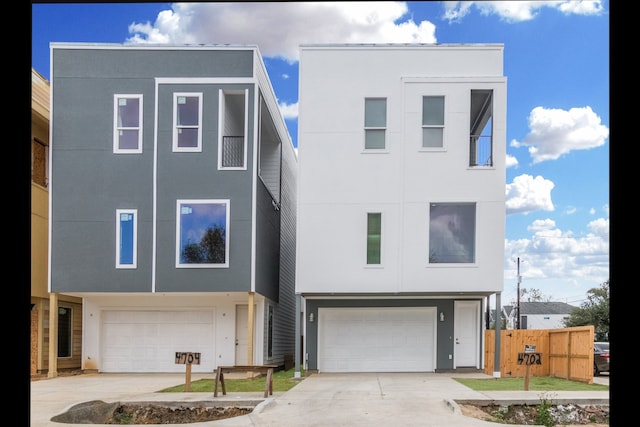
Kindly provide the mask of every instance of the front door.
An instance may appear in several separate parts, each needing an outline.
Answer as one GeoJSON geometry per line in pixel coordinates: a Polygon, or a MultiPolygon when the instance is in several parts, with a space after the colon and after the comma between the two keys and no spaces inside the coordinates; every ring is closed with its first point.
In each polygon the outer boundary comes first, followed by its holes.
{"type": "Polygon", "coordinates": [[[454,333],[455,337],[454,360],[454,368],[467,367],[471,367],[479,369],[480,339],[479,319],[480,305],[480,301],[455,301],[455,310],[454,333]]]}

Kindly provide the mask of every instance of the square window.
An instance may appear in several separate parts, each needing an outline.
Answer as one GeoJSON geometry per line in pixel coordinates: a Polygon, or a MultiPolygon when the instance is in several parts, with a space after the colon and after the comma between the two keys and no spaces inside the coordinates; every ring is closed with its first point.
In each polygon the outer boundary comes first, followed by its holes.
{"type": "Polygon", "coordinates": [[[230,205],[229,200],[177,200],[176,267],[183,268],[209,268],[228,267],[229,241],[229,219],[230,205]]]}
{"type": "Polygon", "coordinates": [[[476,203],[430,203],[429,232],[429,263],[475,263],[476,207],[476,203]]]}

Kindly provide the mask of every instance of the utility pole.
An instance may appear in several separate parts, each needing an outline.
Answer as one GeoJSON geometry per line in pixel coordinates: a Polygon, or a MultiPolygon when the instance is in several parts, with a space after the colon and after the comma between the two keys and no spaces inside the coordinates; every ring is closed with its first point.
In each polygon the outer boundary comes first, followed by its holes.
{"type": "Polygon", "coordinates": [[[517,293],[516,322],[516,329],[520,329],[520,285],[521,281],[520,268],[520,257],[517,257],[517,293]]]}

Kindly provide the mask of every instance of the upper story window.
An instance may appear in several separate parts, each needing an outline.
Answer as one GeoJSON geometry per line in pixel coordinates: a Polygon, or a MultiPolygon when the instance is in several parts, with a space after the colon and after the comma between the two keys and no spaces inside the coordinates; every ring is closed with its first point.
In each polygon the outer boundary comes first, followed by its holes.
{"type": "Polygon", "coordinates": [[[124,269],[137,267],[137,210],[133,209],[116,209],[116,268],[120,268],[124,269]]]}
{"type": "Polygon", "coordinates": [[[219,139],[218,168],[229,170],[246,170],[246,144],[247,108],[248,91],[233,91],[229,92],[221,90],[219,98],[220,123],[219,130],[220,134],[219,139]]]}
{"type": "Polygon", "coordinates": [[[429,235],[429,263],[475,263],[476,207],[476,203],[430,203],[429,235]]]}
{"type": "Polygon", "coordinates": [[[377,265],[381,264],[381,213],[367,213],[367,265],[377,265]]]}
{"type": "Polygon", "coordinates": [[[470,121],[470,161],[469,166],[473,167],[480,166],[493,166],[493,158],[492,154],[493,138],[492,118],[493,114],[493,90],[488,89],[484,90],[471,90],[470,121]]]}
{"type": "Polygon", "coordinates": [[[142,153],[142,115],[143,97],[141,94],[135,95],[122,95],[116,94],[114,97],[114,132],[113,147],[114,153],[142,153]]]}
{"type": "Polygon", "coordinates": [[[386,145],[387,107],[387,102],[386,98],[365,98],[365,116],[364,120],[365,136],[365,150],[378,150],[385,149],[386,145]]]}
{"type": "Polygon", "coordinates": [[[176,238],[176,268],[202,268],[229,267],[229,220],[230,205],[229,200],[177,200],[176,238]]]}
{"type": "Polygon", "coordinates": [[[422,109],[422,148],[443,148],[444,144],[444,96],[423,96],[422,109]]]}
{"type": "Polygon", "coordinates": [[[202,93],[174,93],[174,116],[173,149],[174,152],[202,152],[202,93]]]}

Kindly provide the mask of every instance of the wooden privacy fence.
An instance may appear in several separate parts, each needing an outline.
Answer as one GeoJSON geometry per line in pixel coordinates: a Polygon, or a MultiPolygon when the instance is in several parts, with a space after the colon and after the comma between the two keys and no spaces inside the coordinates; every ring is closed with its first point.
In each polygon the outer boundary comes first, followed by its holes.
{"type": "MultiPolygon", "coordinates": [[[[594,344],[594,325],[559,329],[526,329],[500,330],[500,376],[505,378],[512,377],[525,377],[526,365],[518,363],[518,354],[524,352],[525,345],[532,345],[536,347],[536,352],[541,354],[542,365],[530,365],[530,376],[550,376],[593,384],[594,344]]],[[[495,330],[485,330],[484,362],[484,374],[493,375],[494,370],[495,330]]]]}

